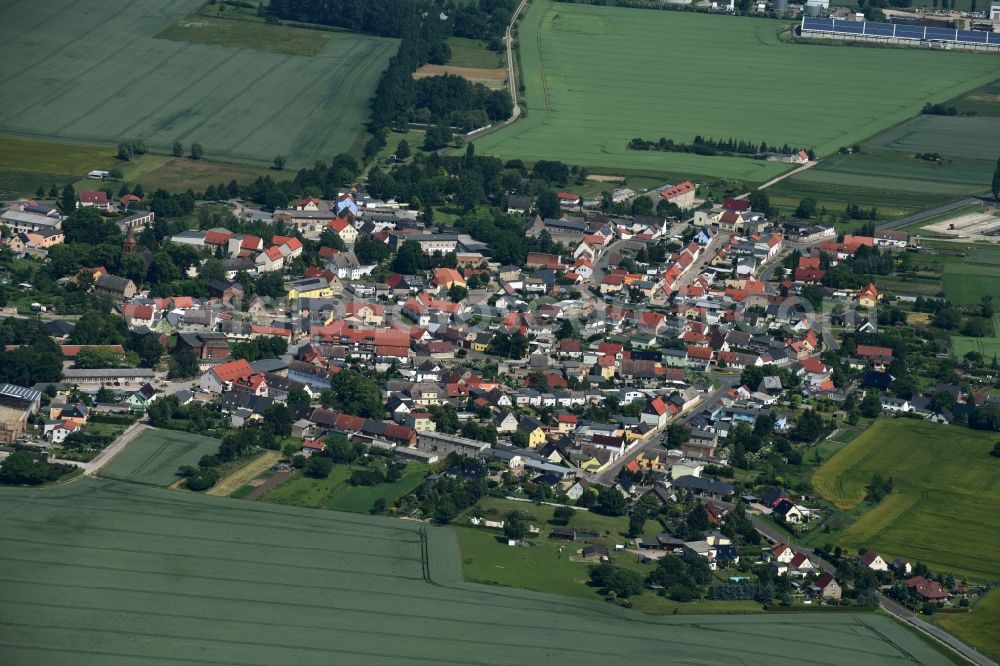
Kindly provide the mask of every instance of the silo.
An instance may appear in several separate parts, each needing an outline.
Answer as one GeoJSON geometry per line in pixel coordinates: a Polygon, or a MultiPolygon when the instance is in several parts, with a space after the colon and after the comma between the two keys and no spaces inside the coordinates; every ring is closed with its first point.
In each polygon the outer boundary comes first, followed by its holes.
{"type": "Polygon", "coordinates": [[[805,6],[805,16],[816,17],[821,15],[823,8],[823,4],[821,0],[808,0],[805,6]]]}
{"type": "Polygon", "coordinates": [[[777,15],[783,15],[787,11],[788,5],[788,0],[773,0],[773,13],[777,15]]]}

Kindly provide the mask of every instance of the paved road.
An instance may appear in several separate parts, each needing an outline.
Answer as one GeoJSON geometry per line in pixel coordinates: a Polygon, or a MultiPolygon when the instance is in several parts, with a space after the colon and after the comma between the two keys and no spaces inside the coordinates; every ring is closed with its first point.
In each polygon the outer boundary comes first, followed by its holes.
{"type": "MultiPolygon", "coordinates": [[[[596,475],[588,474],[586,478],[592,482],[607,485],[614,481],[622,467],[641,453],[665,444],[663,440],[666,433],[662,431],[655,436],[638,444],[604,470],[596,475]]],[[[738,376],[726,378],[722,377],[722,385],[706,395],[690,410],[680,417],[674,419],[670,423],[679,422],[685,416],[689,415],[705,404],[709,404],[720,397],[738,381],[738,376]]]]}
{"type": "MultiPolygon", "coordinates": [[[[998,666],[995,662],[981,654],[973,648],[946,631],[924,620],[906,608],[880,593],[879,597],[881,609],[944,644],[978,666],[998,666]]],[[[790,543],[790,537],[788,533],[776,528],[758,516],[751,516],[751,521],[757,531],[772,541],[790,543]]],[[[834,565],[816,555],[812,549],[793,544],[795,549],[807,555],[812,562],[831,574],[837,573],[834,565]]]]}
{"type": "Polygon", "coordinates": [[[931,209],[920,212],[894,220],[878,224],[877,228],[881,230],[892,230],[897,229],[929,219],[964,207],[981,203],[989,199],[989,197],[970,197],[931,209]]]}
{"type": "MultiPolygon", "coordinates": [[[[756,188],[758,190],[763,190],[789,177],[813,167],[820,162],[817,161],[809,161],[794,169],[776,177],[764,183],[756,188]]],[[[749,196],[749,192],[735,197],[735,199],[744,199],[749,196]]]]}
{"type": "Polygon", "coordinates": [[[977,666],[997,666],[996,662],[983,655],[951,634],[917,616],[908,609],[885,596],[880,594],[880,605],[882,609],[919,630],[943,643],[977,666]]]}
{"type": "Polygon", "coordinates": [[[709,244],[702,249],[697,260],[678,278],[677,286],[689,285],[699,277],[709,262],[715,258],[718,249],[729,242],[730,234],[726,233],[719,233],[711,239],[709,244]]]}
{"type": "Polygon", "coordinates": [[[513,32],[516,21],[523,11],[529,0],[522,0],[513,13],[510,23],[506,26],[505,36],[506,52],[508,75],[508,86],[512,101],[512,115],[503,124],[508,125],[516,120],[521,115],[521,108],[518,102],[518,91],[516,82],[513,53],[513,32]]]}
{"type": "Polygon", "coordinates": [[[142,422],[136,422],[123,431],[113,442],[106,447],[92,460],[88,462],[83,462],[68,460],[52,459],[51,462],[73,465],[82,468],[84,476],[91,476],[95,474],[107,464],[142,432],[150,427],[142,422]]]}

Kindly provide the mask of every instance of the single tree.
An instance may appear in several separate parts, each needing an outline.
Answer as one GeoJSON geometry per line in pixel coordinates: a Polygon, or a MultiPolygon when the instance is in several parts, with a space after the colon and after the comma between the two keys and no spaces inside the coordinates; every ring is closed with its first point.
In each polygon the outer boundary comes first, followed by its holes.
{"type": "Polygon", "coordinates": [[[183,144],[179,141],[173,143],[172,153],[174,157],[181,157],[183,154],[183,144]]]}
{"type": "Polygon", "coordinates": [[[286,159],[284,155],[279,155],[274,158],[273,162],[275,169],[279,170],[283,170],[286,163],[286,159]]]}
{"type": "Polygon", "coordinates": [[[396,150],[395,155],[397,160],[404,160],[410,157],[412,153],[409,143],[406,139],[402,139],[399,143],[396,150]]]}
{"type": "Polygon", "coordinates": [[[60,207],[64,212],[68,213],[76,209],[76,193],[72,185],[73,184],[67,184],[62,191],[60,202],[60,207]]]}
{"type": "MultiPolygon", "coordinates": [[[[570,507],[564,506],[558,506],[553,513],[553,519],[562,525],[568,525],[576,511],[570,507]]],[[[998,450],[1000,450],[1000,444],[998,444],[998,450]]]]}
{"type": "Polygon", "coordinates": [[[193,143],[190,148],[190,155],[191,159],[198,160],[202,158],[203,154],[203,149],[200,143],[193,143]]]}
{"type": "Polygon", "coordinates": [[[541,193],[538,197],[536,205],[539,214],[543,219],[550,218],[555,218],[559,216],[560,210],[558,195],[555,190],[549,189],[541,193]]]}

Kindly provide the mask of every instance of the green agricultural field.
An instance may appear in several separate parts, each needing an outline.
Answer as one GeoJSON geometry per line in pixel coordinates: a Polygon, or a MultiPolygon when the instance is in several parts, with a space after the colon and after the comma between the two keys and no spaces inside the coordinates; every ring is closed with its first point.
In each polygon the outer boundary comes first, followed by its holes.
{"type": "Polygon", "coordinates": [[[130,443],[101,470],[101,476],[143,484],[167,486],[179,479],[176,474],[178,467],[186,465],[197,465],[202,456],[218,453],[219,440],[194,434],[171,430],[147,429],[130,443]]]}
{"type": "Polygon", "coordinates": [[[997,60],[990,56],[917,50],[852,48],[780,42],[776,32],[785,24],[772,20],[546,2],[533,2],[519,28],[519,56],[527,109],[526,118],[476,141],[478,152],[528,160],[556,159],[593,168],[716,176],[761,181],[785,170],[788,166],[742,158],[705,157],[687,154],[627,151],[626,145],[633,137],[690,141],[697,135],[719,138],[735,138],[812,148],[824,156],[915,115],[926,101],[944,101],[997,78],[997,60]],[[822,72],[851,71],[851,76],[829,77],[822,72]]]}
{"type": "Polygon", "coordinates": [[[1000,500],[1000,460],[987,455],[996,440],[995,434],[907,419],[884,418],[879,420],[834,456],[813,475],[813,487],[840,510],[863,510],[860,518],[831,540],[849,548],[873,547],[885,557],[903,556],[913,561],[923,561],[936,570],[952,571],[979,579],[996,580],[1000,573],[1000,518],[994,508],[1000,500]],[[891,476],[894,482],[894,491],[878,505],[864,510],[865,486],[875,473],[891,476]],[[964,547],[955,549],[954,542],[959,534],[964,547]]]}
{"type": "MultiPolygon", "coordinates": [[[[397,47],[396,40],[339,32],[310,31],[327,40],[315,56],[268,52],[281,37],[255,39],[262,50],[205,44],[205,34],[193,35],[194,41],[175,41],[193,34],[181,26],[202,1],[182,0],[167,4],[153,0],[117,0],[82,4],[69,0],[45,2],[8,2],[0,6],[0,60],[6,65],[0,79],[0,134],[112,145],[124,140],[142,139],[152,151],[169,154],[175,141],[202,144],[205,159],[267,165],[277,154],[287,156],[289,167],[304,165],[350,150],[361,134],[377,79],[397,47]],[[155,38],[166,29],[171,39],[155,38]]],[[[286,27],[235,20],[242,31],[290,30],[286,27]]]]}
{"type": "Polygon", "coordinates": [[[943,627],[961,639],[975,646],[994,660],[1000,659],[1000,594],[995,590],[975,603],[970,613],[963,614],[937,614],[934,618],[935,623],[943,627]]]}
{"type": "Polygon", "coordinates": [[[33,195],[40,185],[47,190],[54,184],[60,190],[67,183],[76,181],[92,169],[107,169],[115,167],[114,150],[107,147],[60,142],[38,141],[0,135],[0,198],[12,194],[33,195]]]}
{"type": "Polygon", "coordinates": [[[962,113],[974,113],[980,116],[1000,116],[1000,81],[996,81],[981,88],[971,91],[948,103],[954,106],[962,113]]]}
{"type": "Polygon", "coordinates": [[[606,664],[618,661],[832,666],[858,663],[889,666],[903,661],[931,666],[951,662],[904,626],[881,614],[784,614],[651,617],[600,602],[460,582],[456,531],[408,521],[246,502],[99,479],[85,479],[50,489],[0,488],[0,531],[3,535],[0,607],[0,648],[4,663],[88,666],[116,664],[432,664],[606,664]]]}
{"type": "Polygon", "coordinates": [[[971,305],[979,303],[984,296],[991,295],[995,297],[998,293],[997,282],[1000,277],[1000,265],[979,264],[968,262],[961,263],[946,263],[942,281],[945,293],[948,299],[960,305],[971,305]]]}
{"type": "Polygon", "coordinates": [[[252,20],[245,16],[229,17],[235,12],[217,13],[214,17],[203,11],[183,19],[156,35],[157,38],[243,49],[267,51],[284,54],[313,56],[319,53],[330,39],[332,32],[293,26],[267,24],[263,19],[252,20]]]}
{"type": "Polygon", "coordinates": [[[978,338],[959,336],[951,336],[951,342],[953,353],[959,358],[963,357],[966,353],[974,351],[982,354],[985,360],[989,363],[995,357],[1000,358],[1000,313],[993,316],[993,324],[994,334],[992,337],[978,338]]]}
{"type": "Polygon", "coordinates": [[[1000,117],[973,117],[920,115],[908,121],[884,132],[865,142],[864,147],[907,153],[939,153],[943,155],[959,156],[987,160],[995,163],[996,157],[1000,152],[1000,117]]]}
{"type": "Polygon", "coordinates": [[[988,189],[1000,150],[1000,117],[953,117],[920,115],[871,138],[861,144],[862,153],[848,155],[834,154],[815,167],[781,182],[768,192],[785,208],[794,208],[799,197],[812,196],[832,210],[838,210],[848,203],[878,207],[883,217],[891,218],[939,205],[966,196],[983,193],[988,189]],[[940,161],[917,159],[916,154],[937,153],[943,157],[940,161]]]}

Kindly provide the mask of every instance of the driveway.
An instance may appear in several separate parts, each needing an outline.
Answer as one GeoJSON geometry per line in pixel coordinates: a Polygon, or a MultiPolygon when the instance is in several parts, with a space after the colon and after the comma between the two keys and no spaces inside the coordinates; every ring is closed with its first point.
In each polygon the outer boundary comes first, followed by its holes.
{"type": "Polygon", "coordinates": [[[85,462],[57,459],[51,459],[51,462],[76,466],[82,468],[84,476],[92,476],[106,465],[131,442],[144,431],[150,427],[139,421],[130,426],[106,447],[91,461],[85,462]]]}

